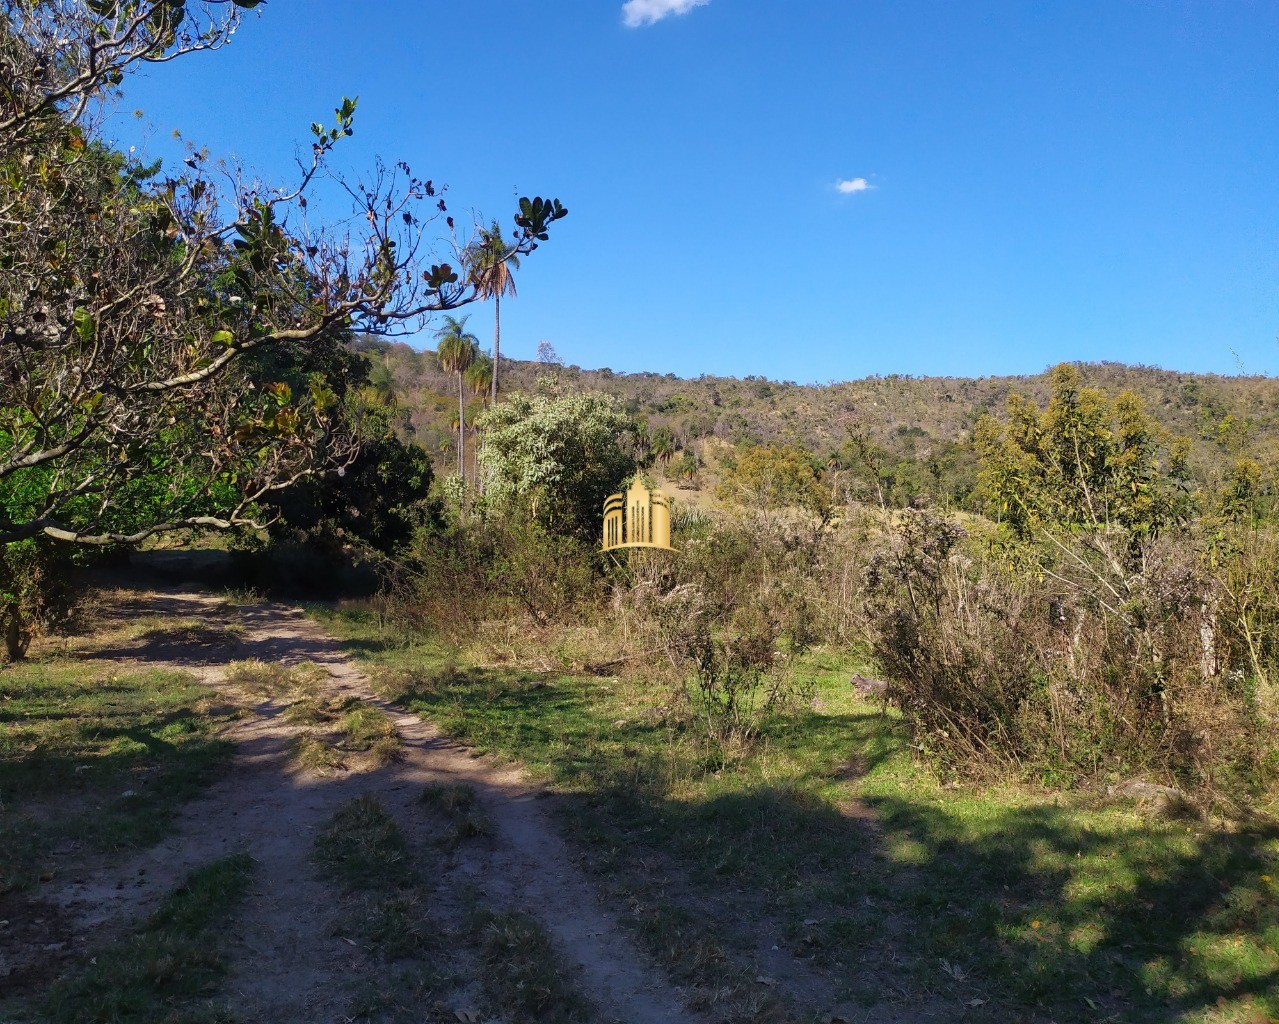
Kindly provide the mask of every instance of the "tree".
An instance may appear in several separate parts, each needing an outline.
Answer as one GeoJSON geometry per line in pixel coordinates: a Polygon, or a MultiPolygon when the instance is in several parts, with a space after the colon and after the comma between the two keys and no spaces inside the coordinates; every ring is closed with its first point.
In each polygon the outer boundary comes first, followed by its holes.
{"type": "MultiPolygon", "coordinates": [[[[256,0],[215,3],[4,0],[0,48],[0,426],[0,547],[40,534],[85,544],[136,542],[159,530],[251,524],[264,497],[308,474],[342,465],[353,453],[335,418],[333,390],[317,375],[302,387],[248,387],[243,368],[250,354],[286,344],[307,346],[339,335],[417,331],[431,315],[478,299],[477,287],[446,262],[431,262],[430,226],[447,212],[433,183],[414,176],[406,165],[379,167],[367,182],[350,188],[363,236],[283,226],[304,223],[305,190],[335,144],[352,133],[355,103],[344,99],[330,128],[312,124],[311,159],[289,189],[238,188],[235,195],[219,194],[200,154],[192,154],[182,175],[151,179],[138,163],[106,149],[92,137],[94,108],[133,66],[224,45],[235,29],[237,8],[256,6],[256,0]]],[[[521,200],[511,252],[527,255],[546,237],[548,225],[566,214],[556,200],[521,200]]]]}
{"type": "Polygon", "coordinates": [[[799,508],[811,514],[823,525],[828,521],[832,513],[830,496],[821,484],[819,471],[814,456],[797,445],[778,445],[748,447],[737,456],[736,465],[727,472],[720,490],[723,496],[734,500],[760,514],[765,522],[770,522],[776,512],[787,508],[799,508]]]}
{"type": "Polygon", "coordinates": [[[652,434],[651,449],[653,456],[664,466],[668,465],[677,450],[676,438],[668,427],[663,426],[656,429],[652,434]]]}
{"type": "MultiPolygon", "coordinates": [[[[257,6],[257,0],[200,3],[175,0],[0,0],[0,503],[0,590],[12,594],[10,552],[37,537],[88,545],[134,543],[165,530],[266,525],[271,514],[268,498],[305,477],[348,465],[359,444],[342,419],[335,383],[318,370],[292,382],[260,376],[264,354],[291,346],[305,349],[359,335],[418,331],[432,315],[476,301],[479,291],[433,250],[434,223],[449,219],[438,189],[403,165],[377,167],[365,183],[348,187],[360,232],[306,227],[306,190],[336,144],[353,133],[355,102],[343,99],[331,127],[313,124],[310,158],[289,188],[242,185],[221,193],[202,153],[192,153],[180,173],[163,174],[105,146],[95,134],[97,112],[131,68],[225,45],[237,27],[238,9],[257,6]]],[[[534,250],[565,211],[557,200],[521,199],[511,248],[521,256],[534,250]]]]}
{"type": "Polygon", "coordinates": [[[1063,363],[1051,372],[1052,397],[1042,413],[1033,403],[1015,394],[1009,398],[1007,424],[986,416],[977,426],[976,443],[981,459],[980,483],[996,518],[1022,538],[1053,530],[1091,534],[1098,542],[1110,535],[1121,539],[1131,555],[1145,539],[1186,518],[1190,510],[1185,461],[1188,442],[1163,430],[1147,415],[1138,396],[1125,390],[1111,402],[1101,390],[1084,386],[1077,368],[1063,363]]]}
{"type": "MultiPolygon", "coordinates": [[[[486,405],[485,398],[492,386],[495,364],[493,359],[481,351],[474,359],[464,375],[467,388],[474,397],[480,399],[481,413],[486,405]]],[[[478,452],[474,456],[476,482],[480,492],[484,494],[484,485],[479,473],[478,452]]],[[[478,417],[473,417],[473,434],[478,438],[479,429],[478,417]]]]}
{"type": "Polygon", "coordinates": [[[495,220],[489,229],[481,229],[476,243],[470,247],[468,260],[473,281],[481,297],[494,299],[495,307],[495,337],[493,351],[493,368],[491,384],[491,403],[496,404],[498,394],[500,353],[500,301],[503,294],[517,295],[512,270],[519,269],[520,261],[516,247],[507,242],[499,225],[495,220]]]}
{"type": "Polygon", "coordinates": [[[497,506],[519,509],[551,533],[574,536],[585,541],[595,541],[600,526],[603,504],[608,495],[617,491],[637,468],[631,441],[635,425],[613,397],[598,394],[578,394],[556,397],[515,395],[480,415],[484,436],[479,458],[488,479],[490,500],[497,506]]]}
{"type": "Polygon", "coordinates": [[[468,367],[464,375],[467,388],[474,397],[483,398],[490,390],[493,380],[495,363],[492,358],[482,352],[478,352],[468,367]]]}
{"type": "Polygon", "coordinates": [[[437,355],[441,368],[457,375],[459,403],[458,436],[458,476],[464,478],[465,424],[463,377],[479,352],[478,339],[472,334],[464,330],[467,317],[459,319],[446,315],[444,325],[437,333],[438,342],[437,355]]]}

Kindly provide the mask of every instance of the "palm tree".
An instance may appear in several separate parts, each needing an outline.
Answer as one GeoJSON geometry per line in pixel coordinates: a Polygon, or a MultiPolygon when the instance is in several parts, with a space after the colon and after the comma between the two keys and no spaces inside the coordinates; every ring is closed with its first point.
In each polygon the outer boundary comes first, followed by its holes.
{"type": "Polygon", "coordinates": [[[373,361],[370,367],[367,389],[376,402],[389,410],[395,410],[398,406],[398,383],[394,373],[387,362],[373,361]]]}
{"type": "Polygon", "coordinates": [[[465,426],[463,376],[479,352],[478,338],[465,330],[466,316],[459,320],[451,316],[445,316],[445,325],[435,334],[438,340],[437,358],[442,369],[457,374],[459,399],[458,454],[458,475],[465,477],[464,446],[465,426]]]}
{"type": "Polygon", "coordinates": [[[486,353],[478,353],[463,375],[468,389],[473,396],[483,398],[490,390],[494,372],[494,362],[486,353]]]}
{"type": "MultiPolygon", "coordinates": [[[[494,362],[486,353],[479,353],[466,370],[464,376],[467,388],[473,396],[481,399],[481,411],[485,405],[484,398],[488,393],[492,383],[494,362]]],[[[484,494],[484,486],[479,474],[478,453],[478,425],[473,417],[473,433],[476,438],[476,450],[473,454],[474,470],[480,493],[484,494]]]]}
{"type": "Polygon", "coordinates": [[[478,241],[471,246],[469,257],[471,278],[480,296],[484,298],[493,298],[495,303],[495,337],[493,349],[493,369],[491,385],[491,402],[496,404],[498,389],[498,365],[500,361],[500,300],[503,294],[517,295],[512,272],[520,267],[520,260],[504,238],[498,222],[494,221],[489,229],[480,229],[478,241]]]}
{"type": "Polygon", "coordinates": [[[663,466],[667,465],[674,456],[676,449],[676,442],[673,434],[668,427],[659,427],[654,433],[652,439],[652,451],[654,455],[663,466]]]}

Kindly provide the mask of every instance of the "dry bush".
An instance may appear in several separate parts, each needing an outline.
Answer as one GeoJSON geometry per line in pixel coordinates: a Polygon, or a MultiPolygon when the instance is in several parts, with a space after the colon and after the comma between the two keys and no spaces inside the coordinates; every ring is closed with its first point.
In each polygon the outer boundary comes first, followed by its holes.
{"type": "Polygon", "coordinates": [[[708,737],[726,750],[750,743],[773,713],[806,701],[811,689],[794,674],[794,659],[818,639],[814,544],[799,544],[781,528],[770,531],[756,522],[722,520],[710,526],[702,536],[689,539],[680,558],[635,560],[633,577],[615,600],[616,615],[632,645],[659,654],[667,667],[665,678],[690,720],[699,722],[708,737]]]}
{"type": "Polygon", "coordinates": [[[571,621],[582,606],[596,603],[602,594],[597,554],[591,547],[573,538],[551,535],[533,525],[501,517],[477,519],[421,534],[389,575],[387,599],[391,616],[423,633],[430,633],[452,641],[471,641],[479,623],[523,619],[538,627],[571,621]]]}
{"type": "Polygon", "coordinates": [[[1146,542],[1133,562],[1122,563],[1095,537],[1054,538],[1045,548],[997,548],[969,539],[952,523],[924,511],[909,510],[871,565],[867,622],[875,654],[888,679],[887,696],[913,724],[921,748],[954,770],[976,775],[1013,771],[1057,783],[1082,781],[1099,774],[1164,773],[1185,784],[1231,792],[1263,784],[1275,738],[1259,726],[1258,682],[1221,619],[1222,591],[1187,533],[1146,542]]]}

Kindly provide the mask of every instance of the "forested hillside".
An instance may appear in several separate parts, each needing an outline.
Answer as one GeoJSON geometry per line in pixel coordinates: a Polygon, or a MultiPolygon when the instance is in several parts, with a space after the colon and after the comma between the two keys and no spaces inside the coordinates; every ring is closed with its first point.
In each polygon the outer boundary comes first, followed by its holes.
{"type": "MultiPolygon", "coordinates": [[[[718,481],[720,464],[736,447],[780,443],[805,448],[827,476],[841,475],[850,497],[902,505],[925,491],[941,501],[966,507],[976,482],[975,426],[984,414],[1003,415],[1010,395],[1019,394],[1043,406],[1050,395],[1049,374],[973,378],[890,376],[814,385],[763,379],[704,376],[690,380],[651,372],[626,374],[571,366],[502,359],[503,390],[532,392],[540,389],[614,394],[647,430],[647,456],[673,481],[711,490],[718,481]]],[[[1132,390],[1159,426],[1190,441],[1188,462],[1194,481],[1214,489],[1242,458],[1272,469],[1279,463],[1279,378],[1196,374],[1109,362],[1079,366],[1085,384],[1111,394],[1132,390]]],[[[394,392],[404,430],[445,465],[456,458],[457,391],[452,375],[440,369],[434,353],[380,340],[364,340],[359,346],[372,362],[374,379],[385,392],[394,392]]],[[[467,424],[472,424],[485,399],[467,394],[467,424]]]]}

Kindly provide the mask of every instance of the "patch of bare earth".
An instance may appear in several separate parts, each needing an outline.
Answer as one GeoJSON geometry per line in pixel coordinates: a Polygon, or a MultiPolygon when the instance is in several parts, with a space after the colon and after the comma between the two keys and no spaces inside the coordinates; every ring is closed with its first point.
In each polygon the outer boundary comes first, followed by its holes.
{"type": "MultiPolygon", "coordinates": [[[[543,793],[511,768],[496,765],[437,733],[430,725],[378,698],[332,638],[296,609],[270,603],[236,609],[231,623],[224,602],[195,590],[179,589],[129,597],[121,616],[179,620],[186,631],[156,629],[81,656],[185,668],[252,710],[228,729],[237,749],[232,770],[185,809],[171,837],[125,862],[44,886],[41,896],[59,915],[58,933],[105,935],[152,910],[193,868],[231,852],[245,849],[257,863],[254,894],[233,927],[231,976],[224,992],[231,1011],[246,1020],[282,1024],[347,1021],[352,992],[361,985],[377,987],[384,965],[339,930],[339,892],[318,877],[312,858],[315,837],[341,807],[360,795],[373,794],[392,816],[415,848],[439,850],[440,821],[419,799],[426,784],[461,783],[471,787],[495,834],[483,842],[459,844],[447,855],[427,917],[461,933],[467,906],[457,893],[473,892],[488,910],[521,911],[538,921],[600,1020],[640,1024],[698,1020],[685,1006],[685,996],[642,958],[582,873],[547,815],[543,793]],[[299,768],[291,747],[306,727],[288,722],[283,700],[234,690],[225,679],[231,661],[320,666],[320,698],[365,701],[390,715],[403,747],[395,760],[343,756],[341,766],[318,773],[299,768]]],[[[422,1008],[422,1020],[450,1018],[451,1002],[422,1008]]],[[[467,993],[467,982],[458,982],[458,999],[467,993]]]]}

